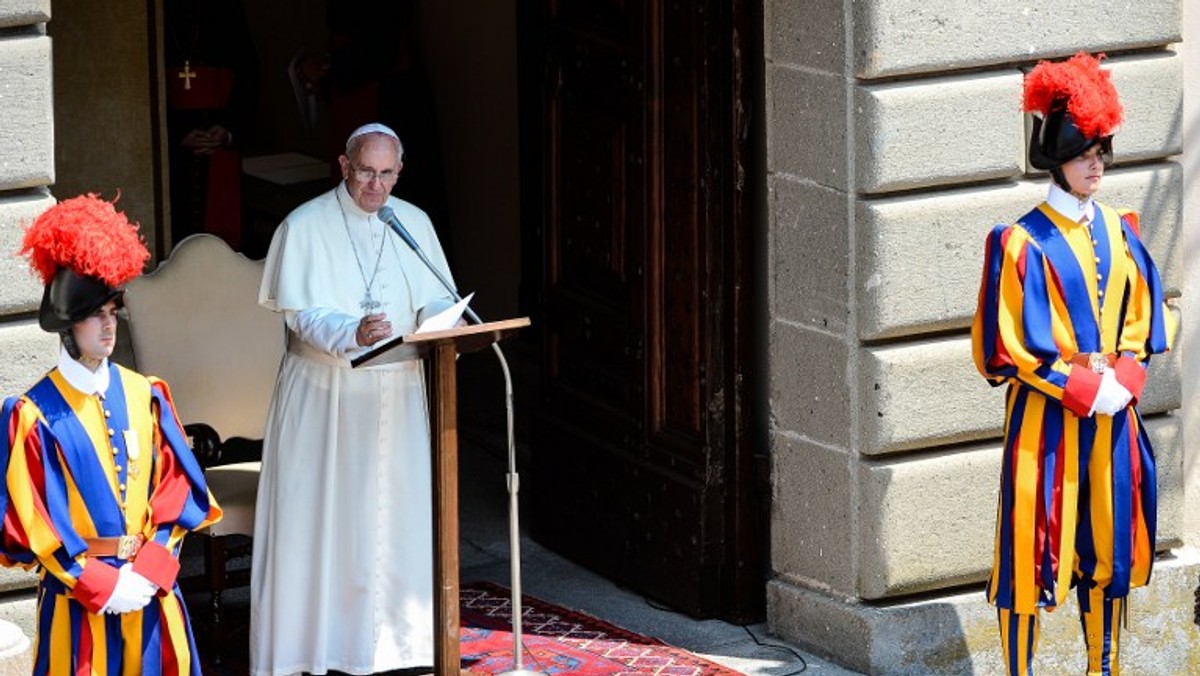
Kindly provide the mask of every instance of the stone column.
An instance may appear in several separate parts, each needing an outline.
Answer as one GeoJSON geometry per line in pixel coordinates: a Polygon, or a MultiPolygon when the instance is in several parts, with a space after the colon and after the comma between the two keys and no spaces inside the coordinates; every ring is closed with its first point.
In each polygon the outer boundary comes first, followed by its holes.
{"type": "MultiPolygon", "coordinates": [[[[53,203],[47,187],[54,180],[53,107],[50,40],[45,34],[45,23],[50,17],[50,0],[12,0],[0,4],[0,28],[7,32],[0,44],[0,356],[0,391],[5,397],[22,391],[54,365],[56,338],[40,330],[28,316],[38,307],[42,285],[32,277],[25,261],[13,255],[20,247],[23,225],[53,203]]],[[[34,594],[36,576],[16,570],[0,569],[0,590],[6,594],[0,605],[0,676],[26,674],[31,671],[34,594]]]]}
{"type": "MultiPolygon", "coordinates": [[[[1101,200],[1141,211],[1146,238],[1169,287],[1177,294],[1184,274],[1182,246],[1182,59],[1178,51],[1182,20],[1179,0],[1151,0],[1133,5],[1094,0],[1065,3],[962,3],[949,0],[825,0],[803,3],[768,0],[765,13],[769,239],[770,395],[773,455],[772,580],[767,591],[771,630],[855,669],[874,674],[1001,673],[994,611],[985,601],[981,585],[990,569],[1003,419],[1003,390],[989,388],[971,363],[969,327],[976,303],[985,235],[996,222],[1015,220],[1044,197],[1048,180],[1025,161],[1026,120],[1020,109],[1023,73],[1040,59],[1060,59],[1081,50],[1106,52],[1128,119],[1116,140],[1117,165],[1106,178],[1101,200]]],[[[1200,402],[1181,409],[1179,350],[1154,362],[1141,408],[1159,457],[1159,562],[1152,586],[1134,593],[1122,652],[1131,665],[1161,665],[1161,674],[1192,673],[1200,660],[1200,636],[1192,617],[1198,560],[1184,545],[1184,465],[1179,420],[1200,415],[1200,402]]],[[[1082,644],[1074,604],[1044,616],[1038,666],[1049,673],[1077,672],[1082,644]]]]}

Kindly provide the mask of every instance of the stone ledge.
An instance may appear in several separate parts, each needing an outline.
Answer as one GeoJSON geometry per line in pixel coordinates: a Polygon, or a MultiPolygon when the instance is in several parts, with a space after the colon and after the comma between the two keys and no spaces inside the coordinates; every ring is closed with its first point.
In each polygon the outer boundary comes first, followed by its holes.
{"type": "MultiPolygon", "coordinates": [[[[1021,63],[1069,56],[1080,50],[1117,52],[1160,47],[1181,40],[1181,0],[1146,0],[1136,3],[1116,3],[1105,0],[1076,0],[1067,13],[1055,5],[1043,3],[989,3],[983,12],[976,3],[917,0],[880,0],[853,3],[852,31],[854,68],[857,77],[869,79],[992,66],[998,63],[1021,63]],[[1086,35],[1086,46],[1079,40],[1086,35]]],[[[793,58],[812,59],[812,54],[795,50],[786,53],[793,58]]]]}
{"type": "MultiPolygon", "coordinates": [[[[876,599],[932,591],[985,581],[991,568],[1001,447],[997,444],[880,462],[870,461],[857,464],[857,499],[859,554],[857,592],[863,599],[876,599]]],[[[1183,446],[1178,416],[1159,416],[1145,420],[1158,459],[1158,549],[1179,545],[1183,538],[1184,491],[1183,446]]],[[[833,528],[843,528],[841,519],[830,519],[833,528]]]]}
{"type": "Polygon", "coordinates": [[[16,567],[4,567],[0,569],[0,592],[6,593],[20,590],[37,588],[38,580],[38,574],[31,570],[26,570],[16,567]]]}
{"type": "Polygon", "coordinates": [[[0,370],[0,391],[9,396],[23,392],[55,366],[58,356],[59,342],[58,335],[42,331],[35,320],[23,320],[15,322],[0,323],[0,354],[5,355],[5,368],[0,370]]]}
{"type": "MultiPolygon", "coordinates": [[[[1003,429],[1005,387],[991,387],[975,369],[968,335],[868,348],[859,352],[858,387],[858,452],[873,456],[1001,437],[1003,429]]],[[[1151,358],[1146,387],[1138,409],[1145,415],[1175,410],[1182,406],[1181,351],[1172,351],[1151,358]]]]}
{"type": "Polygon", "coordinates": [[[23,676],[32,672],[33,660],[33,644],[29,637],[16,625],[10,622],[0,620],[0,676],[23,676]]]}
{"type": "MultiPolygon", "coordinates": [[[[1046,179],[877,199],[859,199],[856,205],[856,301],[858,308],[858,336],[864,340],[891,339],[928,332],[968,328],[976,308],[986,236],[995,223],[1013,221],[1044,200],[1048,188],[1046,179]]],[[[1182,238],[1182,169],[1175,161],[1115,170],[1106,175],[1099,199],[1110,206],[1132,208],[1140,212],[1144,238],[1167,287],[1177,289],[1184,270],[1182,238]]]]}
{"type": "Polygon", "coordinates": [[[847,85],[843,77],[803,71],[766,64],[767,171],[799,177],[827,187],[845,191],[847,184],[847,131],[846,127],[847,85]]]}
{"type": "MultiPolygon", "coordinates": [[[[869,83],[854,87],[855,172],[858,192],[872,194],[973,183],[1028,174],[1046,175],[1027,166],[1026,148],[1031,116],[1021,114],[1022,72],[1014,66],[991,72],[963,74],[884,83],[869,83]]],[[[1126,113],[1116,141],[1116,160],[1123,165],[1174,156],[1182,150],[1181,112],[1183,94],[1182,59],[1173,50],[1107,60],[1104,67],[1111,72],[1126,113]]]]}
{"type": "Polygon", "coordinates": [[[32,656],[32,645],[28,646],[30,651],[23,653],[17,633],[22,638],[31,638],[37,633],[37,597],[34,591],[30,591],[28,595],[7,596],[0,603],[0,676],[32,673],[32,667],[29,662],[32,656]],[[16,666],[25,663],[24,670],[14,670],[16,666]]]}
{"type": "MultiPolygon", "coordinates": [[[[43,290],[40,280],[32,273],[26,258],[15,255],[0,256],[0,316],[23,312],[32,312],[38,308],[43,290]]],[[[44,211],[55,203],[55,199],[43,191],[29,191],[17,193],[0,194],[0,251],[14,253],[20,250],[25,227],[44,211]]]]}
{"type": "Polygon", "coordinates": [[[51,18],[51,0],[5,0],[0,6],[0,28],[9,28],[47,23],[51,18]]]}
{"type": "Polygon", "coordinates": [[[1174,155],[1183,151],[1182,121],[1184,77],[1183,72],[1183,59],[1177,52],[1168,50],[1164,52],[1105,60],[1105,67],[1111,70],[1113,83],[1117,87],[1124,112],[1124,120],[1114,140],[1114,157],[1118,163],[1139,162],[1174,155]]]}
{"type": "Polygon", "coordinates": [[[54,108],[52,80],[51,38],[39,35],[19,37],[0,41],[0,87],[4,88],[0,101],[0,119],[5,120],[0,146],[0,191],[46,186],[54,182],[55,171],[54,146],[54,108]]]}
{"type": "MultiPolygon", "coordinates": [[[[878,676],[948,676],[1004,673],[993,608],[986,603],[982,589],[883,605],[871,605],[793,585],[776,579],[767,584],[768,623],[771,633],[853,670],[878,676]]],[[[1200,630],[1194,621],[1196,581],[1200,574],[1200,553],[1193,549],[1179,549],[1159,558],[1151,585],[1133,591],[1129,605],[1129,628],[1122,633],[1122,664],[1141,676],[1174,676],[1200,673],[1200,630]]],[[[1058,674],[1077,673],[1084,655],[1074,597],[1058,612],[1041,614],[1041,635],[1035,665],[1037,673],[1058,674]]]]}
{"type": "Polygon", "coordinates": [[[855,87],[855,117],[856,189],[863,193],[883,193],[1016,177],[1025,170],[1023,118],[1020,108],[1022,74],[1014,68],[994,73],[964,75],[855,87]]]}

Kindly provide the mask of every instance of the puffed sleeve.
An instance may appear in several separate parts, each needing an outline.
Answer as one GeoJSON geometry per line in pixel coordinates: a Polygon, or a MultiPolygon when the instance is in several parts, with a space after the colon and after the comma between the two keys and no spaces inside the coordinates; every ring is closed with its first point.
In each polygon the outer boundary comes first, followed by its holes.
{"type": "Polygon", "coordinates": [[[1118,348],[1121,352],[1130,354],[1139,361],[1147,361],[1151,355],[1168,351],[1173,342],[1177,327],[1174,316],[1166,305],[1163,284],[1158,270],[1139,235],[1139,220],[1136,212],[1123,212],[1122,218],[1128,253],[1137,267],[1138,276],[1131,278],[1130,291],[1118,348]]]}
{"type": "Polygon", "coordinates": [[[8,425],[3,452],[4,480],[0,500],[4,518],[0,554],[0,563],[25,567],[40,565],[72,591],[72,595],[90,612],[99,613],[117,585],[117,569],[101,560],[86,557],[86,543],[73,527],[69,495],[70,479],[62,464],[56,441],[35,405],[25,398],[10,398],[5,403],[1,415],[8,425]]]}
{"type": "Polygon", "coordinates": [[[1053,273],[1042,251],[1024,230],[1016,226],[1001,225],[994,228],[987,240],[977,309],[972,327],[973,358],[978,371],[995,386],[1015,380],[1059,402],[1083,418],[1089,414],[1099,388],[1101,376],[1085,368],[1075,368],[1063,358],[1060,346],[1073,344],[1066,303],[1053,283],[1053,273]]]}
{"type": "Polygon", "coordinates": [[[157,461],[149,503],[149,511],[146,535],[147,541],[134,561],[134,569],[164,590],[172,589],[179,570],[178,551],[185,534],[211,525],[221,519],[221,509],[208,491],[203,471],[192,452],[173,404],[168,386],[164,381],[151,377],[150,382],[155,428],[154,442],[157,461]]]}
{"type": "Polygon", "coordinates": [[[1151,355],[1169,351],[1178,326],[1175,317],[1165,303],[1163,285],[1157,268],[1140,238],[1140,219],[1135,211],[1121,211],[1121,217],[1127,255],[1138,273],[1130,276],[1124,315],[1117,348],[1120,355],[1116,367],[1118,380],[1133,394],[1135,403],[1140,399],[1146,377],[1145,370],[1151,355]]]}

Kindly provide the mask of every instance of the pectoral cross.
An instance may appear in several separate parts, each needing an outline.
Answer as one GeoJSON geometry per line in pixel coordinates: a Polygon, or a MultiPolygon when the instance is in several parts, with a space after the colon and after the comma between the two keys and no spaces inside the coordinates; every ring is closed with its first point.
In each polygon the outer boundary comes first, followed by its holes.
{"type": "Polygon", "coordinates": [[[370,314],[382,306],[381,302],[376,300],[368,293],[360,302],[360,306],[365,314],[370,314]]]}
{"type": "Polygon", "coordinates": [[[190,61],[185,59],[185,65],[182,72],[178,73],[177,77],[184,79],[184,90],[191,90],[191,79],[198,76],[197,72],[190,70],[190,61]]]}

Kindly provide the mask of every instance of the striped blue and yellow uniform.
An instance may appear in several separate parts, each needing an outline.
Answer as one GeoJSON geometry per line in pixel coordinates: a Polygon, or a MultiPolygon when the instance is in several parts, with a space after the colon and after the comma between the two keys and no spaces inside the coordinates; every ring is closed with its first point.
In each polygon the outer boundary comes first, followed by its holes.
{"type": "MultiPolygon", "coordinates": [[[[987,587],[988,600],[1001,609],[1001,634],[1023,645],[1009,659],[1024,664],[1033,653],[1036,635],[1036,612],[1062,604],[1071,588],[1078,586],[1081,609],[1088,614],[1097,601],[1109,604],[1149,581],[1154,553],[1156,520],[1155,458],[1136,405],[1145,381],[1145,369],[1152,354],[1168,351],[1176,323],[1165,303],[1160,275],[1139,236],[1137,215],[1097,203],[1091,226],[1069,220],[1044,202],[1014,224],[997,226],[987,240],[982,281],[972,331],[974,362],[993,386],[1007,385],[1005,429],[993,568],[987,587]],[[1102,376],[1070,360],[1082,352],[1113,355],[1117,380],[1133,394],[1131,405],[1113,416],[1090,414],[1102,376]]],[[[1013,664],[1010,673],[1025,673],[1021,665],[1013,664]]]]}
{"type": "Polygon", "coordinates": [[[177,557],[184,535],[219,520],[221,512],[206,488],[202,470],[191,452],[165,383],[110,363],[110,385],[104,396],[80,393],[55,369],[23,395],[4,402],[3,417],[8,423],[0,504],[4,519],[0,552],[5,564],[39,569],[38,620],[34,662],[34,674],[199,674],[199,662],[183,599],[175,580],[179,567],[177,557]],[[125,561],[111,557],[88,556],[86,539],[140,535],[147,539],[131,565],[161,589],[145,610],[120,615],[100,613],[116,582],[117,570],[125,561]]]}

